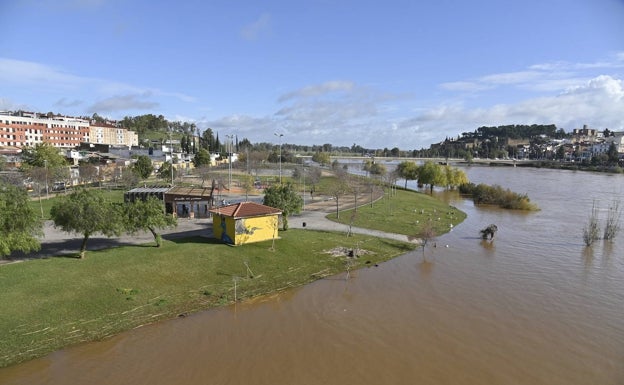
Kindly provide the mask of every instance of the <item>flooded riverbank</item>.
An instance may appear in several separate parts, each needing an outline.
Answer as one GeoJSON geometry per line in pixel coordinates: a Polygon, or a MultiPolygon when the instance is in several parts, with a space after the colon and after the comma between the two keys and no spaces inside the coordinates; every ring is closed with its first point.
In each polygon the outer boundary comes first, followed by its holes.
{"type": "Polygon", "coordinates": [[[624,176],[535,169],[474,167],[465,169],[471,181],[499,184],[519,193],[526,193],[542,210],[530,214],[478,207],[452,193],[440,196],[468,214],[467,220],[426,250],[424,259],[420,249],[380,265],[351,273],[351,280],[339,275],[297,289],[251,302],[143,327],[100,342],[76,346],[33,361],[0,370],[1,384],[65,384],[70,383],[117,384],[316,384],[445,383],[484,384],[621,384],[624,380],[624,236],[620,233],[614,243],[597,242],[591,249],[582,243],[582,230],[595,200],[604,211],[614,198],[623,198],[624,176]],[[500,228],[494,242],[480,240],[477,230],[493,222],[500,228]]]}

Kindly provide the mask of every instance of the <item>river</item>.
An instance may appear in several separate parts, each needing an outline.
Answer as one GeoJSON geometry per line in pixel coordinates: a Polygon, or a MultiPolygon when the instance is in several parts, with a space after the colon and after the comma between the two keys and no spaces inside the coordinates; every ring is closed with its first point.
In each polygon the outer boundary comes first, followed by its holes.
{"type": "Polygon", "coordinates": [[[106,340],[72,347],[26,363],[0,369],[0,384],[375,384],[624,384],[624,235],[621,231],[614,243],[598,241],[589,249],[583,244],[582,230],[596,201],[603,219],[612,200],[624,198],[624,175],[508,167],[466,167],[470,181],[497,184],[528,195],[542,210],[529,213],[478,207],[452,193],[439,193],[440,197],[469,214],[466,221],[435,241],[437,246],[415,251],[372,268],[358,270],[347,280],[344,275],[328,278],[295,290],[136,329],[106,340]],[[477,231],[493,222],[500,228],[493,242],[480,240],[477,231]]]}

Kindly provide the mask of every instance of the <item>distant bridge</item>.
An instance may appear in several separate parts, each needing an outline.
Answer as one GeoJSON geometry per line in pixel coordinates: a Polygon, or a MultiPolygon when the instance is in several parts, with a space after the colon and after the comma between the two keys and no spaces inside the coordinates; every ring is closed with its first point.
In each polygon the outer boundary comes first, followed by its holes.
{"type": "MultiPolygon", "coordinates": [[[[368,159],[373,159],[377,162],[394,162],[411,161],[419,163],[423,163],[429,161],[440,164],[469,164],[464,158],[450,158],[436,157],[432,158],[414,157],[381,157],[377,156],[373,157],[359,156],[352,156],[332,155],[331,160],[347,160],[356,163],[363,162],[368,159]]],[[[512,166],[524,164],[529,165],[540,161],[537,160],[527,160],[505,159],[491,159],[473,158],[471,162],[473,164],[501,165],[512,166]]],[[[301,156],[304,158],[311,158],[311,156],[301,156]]]]}

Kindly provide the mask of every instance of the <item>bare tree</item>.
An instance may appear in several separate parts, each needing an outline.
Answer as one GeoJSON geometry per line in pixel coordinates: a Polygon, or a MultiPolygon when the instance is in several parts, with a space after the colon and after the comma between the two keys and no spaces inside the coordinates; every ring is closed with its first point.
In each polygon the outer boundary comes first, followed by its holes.
{"type": "Polygon", "coordinates": [[[336,178],[327,189],[327,193],[335,199],[336,207],[336,218],[339,219],[339,201],[342,196],[349,191],[349,186],[345,180],[345,176],[342,172],[336,171],[336,178]]]}
{"type": "Polygon", "coordinates": [[[436,236],[436,233],[434,227],[429,221],[422,229],[420,234],[421,240],[422,238],[423,258],[425,255],[425,249],[427,245],[429,242],[434,240],[436,236]]]}

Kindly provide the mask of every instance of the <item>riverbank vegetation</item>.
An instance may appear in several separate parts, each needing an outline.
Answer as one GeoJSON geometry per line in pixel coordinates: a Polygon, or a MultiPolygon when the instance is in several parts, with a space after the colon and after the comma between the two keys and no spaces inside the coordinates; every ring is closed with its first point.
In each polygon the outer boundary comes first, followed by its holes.
{"type": "Polygon", "coordinates": [[[411,236],[422,233],[426,227],[430,227],[435,234],[440,235],[446,233],[466,218],[465,213],[427,194],[398,188],[389,189],[382,199],[363,206],[345,211],[337,218],[336,214],[327,215],[329,219],[354,226],[395,233],[411,236]]]}
{"type": "Polygon", "coordinates": [[[526,194],[520,194],[513,192],[498,185],[492,185],[467,183],[460,186],[459,190],[461,194],[467,195],[471,196],[475,204],[494,205],[507,209],[518,210],[535,211],[540,209],[536,205],[530,202],[530,200],[526,194]]]}
{"type": "Polygon", "coordinates": [[[215,240],[201,237],[162,242],[162,247],[130,246],[91,252],[91,257],[83,260],[59,257],[27,261],[0,266],[0,301],[3,305],[0,320],[0,367],[37,357],[72,344],[100,339],[145,324],[231,303],[235,301],[302,285],[317,279],[344,271],[348,260],[351,271],[357,267],[370,266],[413,250],[417,245],[392,240],[360,235],[349,237],[336,233],[292,229],[281,234],[272,252],[270,241],[236,247],[226,246],[215,240]],[[332,250],[355,250],[360,250],[361,258],[349,258],[343,254],[328,253],[332,250]]]}

